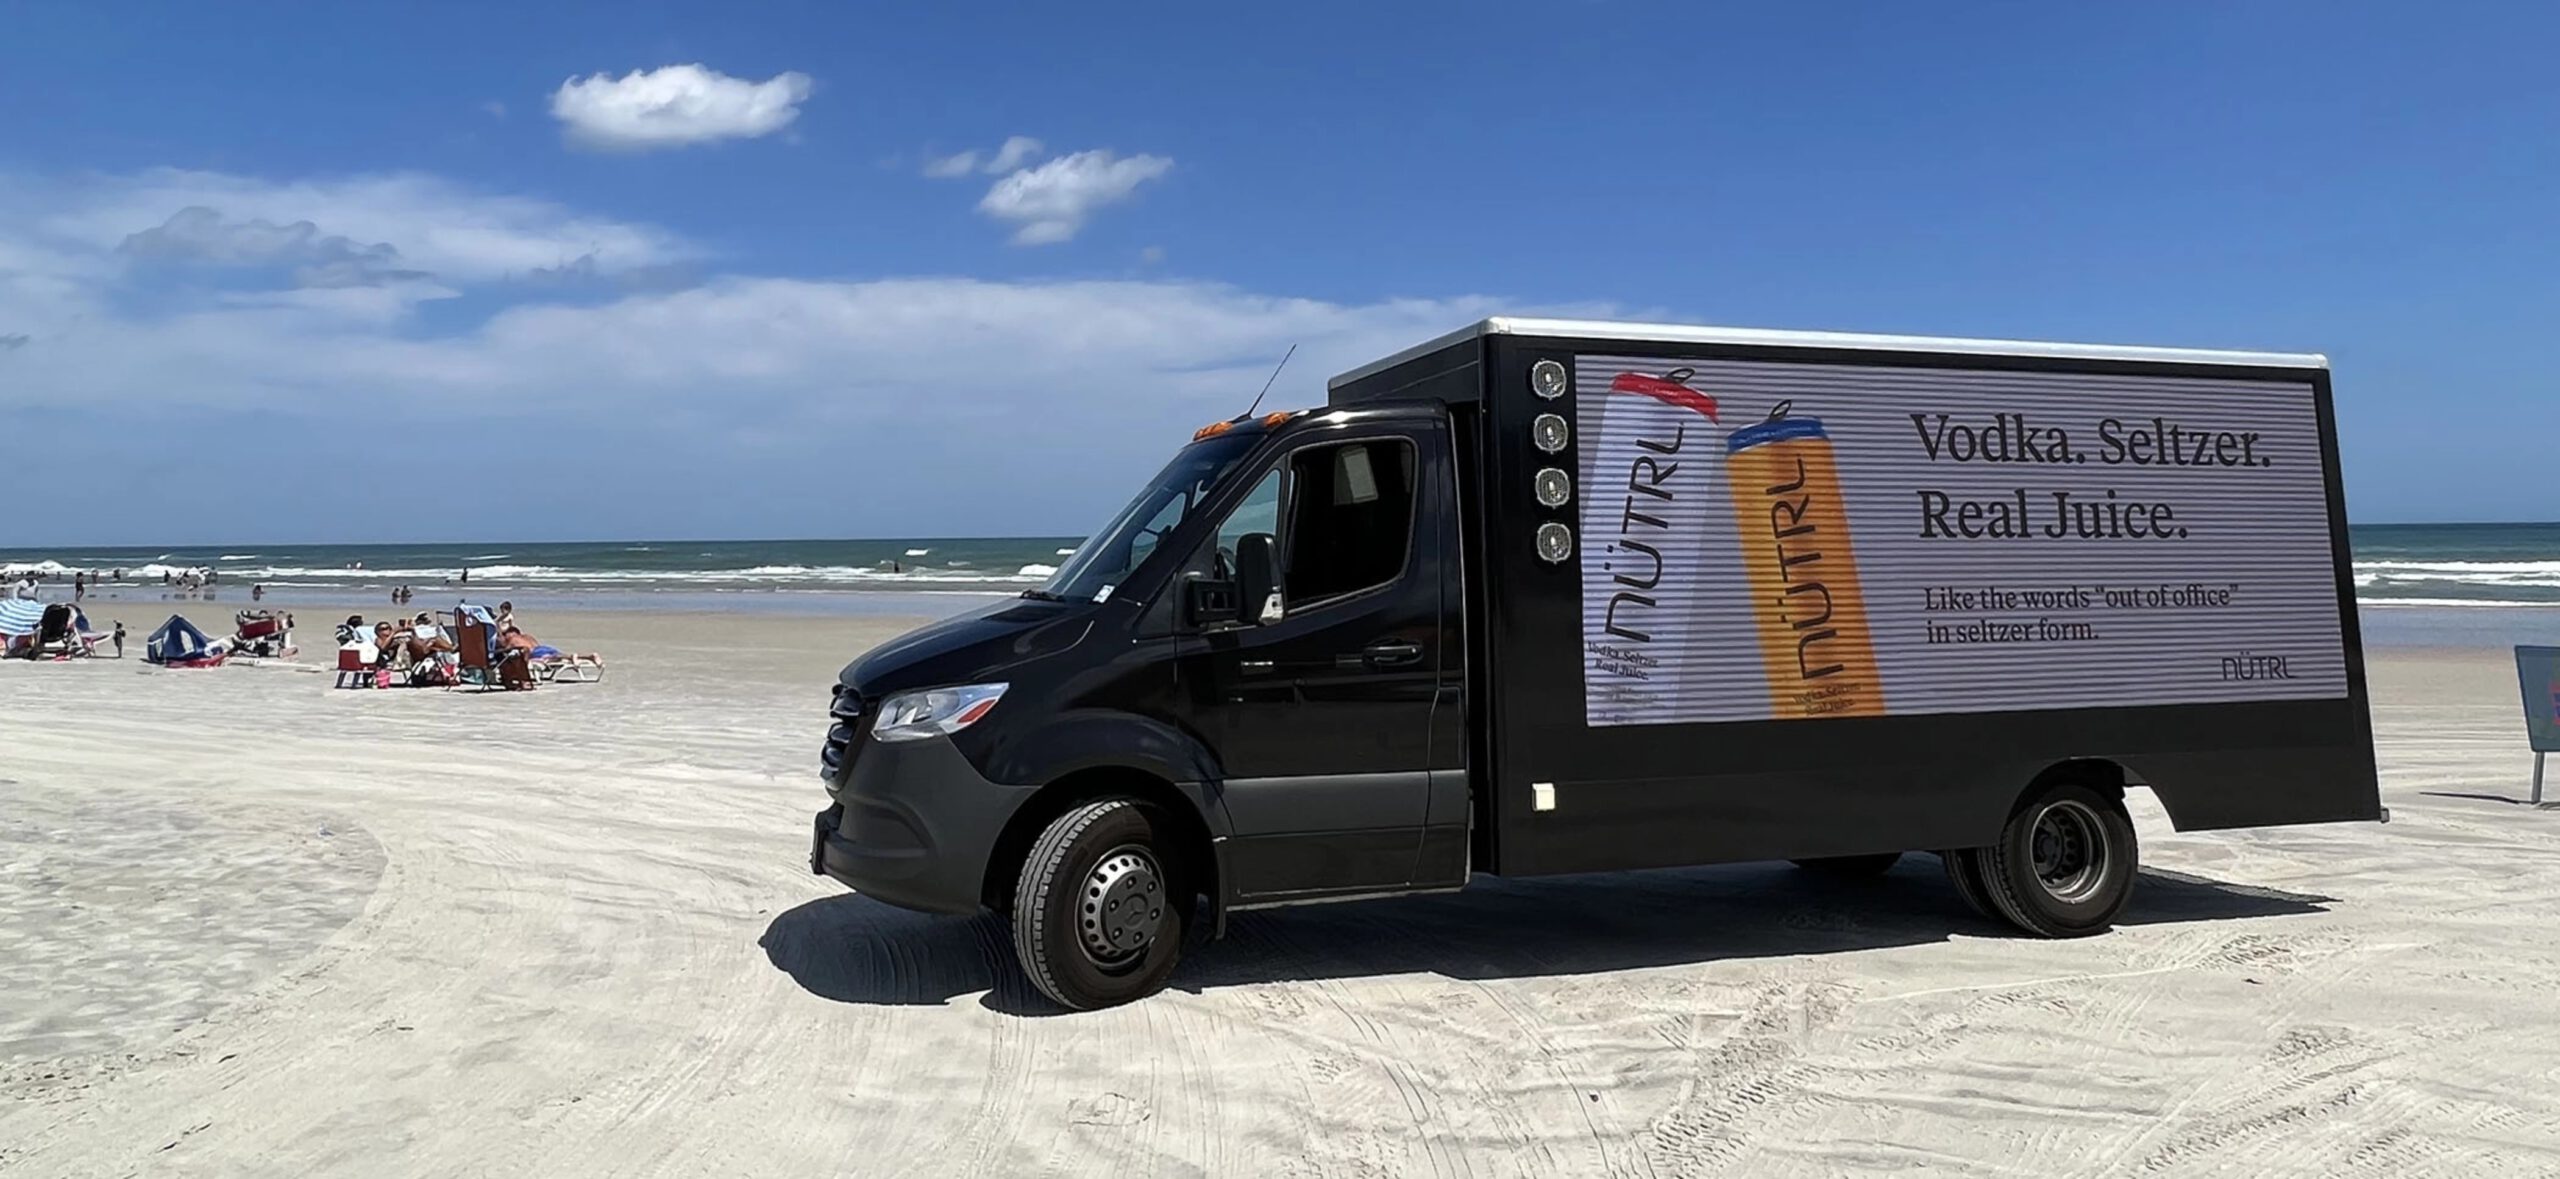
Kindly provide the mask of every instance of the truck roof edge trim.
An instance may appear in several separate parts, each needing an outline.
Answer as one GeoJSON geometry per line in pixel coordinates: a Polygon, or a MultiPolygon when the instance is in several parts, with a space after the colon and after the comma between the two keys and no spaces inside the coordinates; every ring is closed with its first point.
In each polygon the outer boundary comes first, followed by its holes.
{"type": "Polygon", "coordinates": [[[2327,369],[2330,362],[2323,354],[2246,351],[1743,328],[1606,321],[1493,317],[1332,377],[1328,389],[1356,381],[1464,340],[1495,334],[1647,343],[1752,345],[1782,347],[2218,365],[2271,368],[2327,369]]]}

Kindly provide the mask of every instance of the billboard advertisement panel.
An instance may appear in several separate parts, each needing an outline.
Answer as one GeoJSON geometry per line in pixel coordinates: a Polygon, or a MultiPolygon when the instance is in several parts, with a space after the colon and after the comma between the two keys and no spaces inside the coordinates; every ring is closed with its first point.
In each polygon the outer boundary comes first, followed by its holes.
{"type": "Polygon", "coordinates": [[[1586,722],[1596,726],[2344,697],[2348,688],[2313,386],[2295,381],[1588,356],[1574,361],[1586,722]]]}

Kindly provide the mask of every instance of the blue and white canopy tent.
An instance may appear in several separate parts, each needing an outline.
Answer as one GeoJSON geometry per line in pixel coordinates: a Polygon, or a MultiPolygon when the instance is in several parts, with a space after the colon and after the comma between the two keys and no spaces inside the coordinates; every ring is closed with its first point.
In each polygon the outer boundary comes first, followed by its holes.
{"type": "Polygon", "coordinates": [[[173,614],[146,640],[145,657],[148,662],[168,666],[210,666],[220,663],[227,654],[227,650],[217,646],[183,616],[173,614]]]}

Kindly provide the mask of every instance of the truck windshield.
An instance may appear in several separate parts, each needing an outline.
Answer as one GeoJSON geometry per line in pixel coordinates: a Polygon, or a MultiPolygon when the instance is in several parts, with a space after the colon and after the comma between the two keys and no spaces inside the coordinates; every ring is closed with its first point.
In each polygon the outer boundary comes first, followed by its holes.
{"type": "Polygon", "coordinates": [[[1189,444],[1108,523],[1075,551],[1034,596],[1096,601],[1121,584],[1263,436],[1260,431],[1234,431],[1189,444]]]}

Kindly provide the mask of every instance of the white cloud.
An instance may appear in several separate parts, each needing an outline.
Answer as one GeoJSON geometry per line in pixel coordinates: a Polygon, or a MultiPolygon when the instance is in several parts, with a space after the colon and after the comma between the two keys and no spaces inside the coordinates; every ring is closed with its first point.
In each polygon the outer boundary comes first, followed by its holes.
{"type": "Polygon", "coordinates": [[[928,158],[921,172],[928,178],[943,179],[963,177],[976,173],[980,155],[976,150],[967,150],[952,155],[928,158]]]}
{"type": "Polygon", "coordinates": [[[575,145],[605,150],[645,150],[772,134],[792,124],[812,89],[811,78],[798,72],[785,72],[760,82],[732,77],[698,64],[680,64],[647,71],[636,70],[617,79],[601,73],[565,81],[551,97],[551,113],[562,123],[564,135],[575,145]]]}
{"type": "Polygon", "coordinates": [[[985,171],[990,174],[1000,174],[1012,171],[1039,157],[1046,147],[1039,139],[1018,135],[1008,137],[985,166],[985,171]]]}
{"type": "MultiPolygon", "coordinates": [[[[633,504],[650,504],[671,463],[738,498],[831,507],[794,480],[854,463],[877,485],[948,488],[924,523],[887,506],[771,526],[887,532],[906,527],[1073,530],[1108,510],[1131,469],[1150,468],[1202,422],[1238,411],[1291,343],[1300,347],[1270,404],[1320,404],[1324,377],[1492,313],[1606,314],[1607,308],[1518,306],[1479,296],[1339,301],[1285,297],[1223,284],[1173,281],[997,281],[954,276],[821,280],[729,274],[672,290],[634,288],[635,267],[606,300],[553,301],[552,286],[525,280],[480,286],[499,306],[457,300],[423,316],[417,300],[525,271],[528,256],[565,281],[601,277],[585,254],[561,246],[591,233],[632,243],[630,254],[680,263],[684,247],[665,233],[412,176],[277,184],[188,172],[92,182],[16,189],[0,174],[0,340],[0,406],[75,405],[98,430],[135,431],[173,420],[259,423],[259,438],[307,449],[388,407],[427,407],[454,420],[541,420],[548,442],[594,455],[633,504]],[[221,210],[148,240],[205,267],[211,257],[264,259],[277,289],[204,288],[160,281],[173,261],[144,266],[120,248],[195,206],[221,210]],[[336,236],[356,255],[379,243],[436,281],[386,286],[292,286],[290,268],[336,236]]],[[[490,476],[527,504],[591,505],[522,520],[524,528],[740,527],[737,518],[704,515],[696,525],[599,514],[615,496],[562,495],[561,477],[534,463],[490,476]]],[[[228,503],[288,512],[294,532],[324,534],[366,526],[358,508],[287,500],[254,479],[208,489],[228,503]]],[[[185,521],[149,504],[92,522],[136,534],[223,524],[190,502],[185,521]]]]}
{"type": "Polygon", "coordinates": [[[431,279],[429,272],[402,267],[398,249],[388,243],[358,243],[342,235],[323,235],[311,220],[282,225],[261,219],[226,220],[220,212],[200,205],[177,210],[163,224],[128,235],[118,247],[119,254],[145,260],[235,266],[275,266],[291,268],[298,286],[317,288],[379,287],[431,279]]]}
{"type": "Polygon", "coordinates": [[[976,173],[995,175],[1013,171],[1038,158],[1045,151],[1045,145],[1034,137],[1017,135],[1009,137],[993,152],[983,153],[974,149],[939,157],[928,157],[922,169],[926,177],[940,179],[960,178],[976,173]]]}
{"type": "Polygon", "coordinates": [[[561,247],[587,234],[627,240],[632,257],[672,261],[682,248],[662,232],[597,220],[524,198],[492,197],[417,177],[274,185],[206,174],[156,173],[127,182],[55,191],[61,207],[17,209],[0,198],[0,334],[31,337],[1,356],[0,404],[45,391],[99,405],[325,410],[351,397],[411,396],[436,405],[498,402],[613,415],[710,396],[758,398],[777,413],[1084,412],[1172,429],[1261,372],[1290,343],[1300,344],[1301,400],[1321,399],[1320,377],[1501,309],[1480,297],[1347,303],[1267,295],[1223,284],[1167,281],[1009,282],[944,276],[831,281],[728,275],[676,290],[632,290],[600,304],[543,302],[549,287],[528,281],[491,286],[514,304],[460,325],[426,328],[395,290],[323,282],[211,293],[168,307],[185,289],[158,289],[147,310],[127,306],[119,292],[154,276],[126,269],[137,252],[204,266],[225,260],[293,267],[390,259],[437,275],[429,290],[525,273],[530,258],[562,280],[597,276],[591,257],[561,247]]]}
{"type": "MultiPolygon", "coordinates": [[[[1298,401],[1321,400],[1321,377],[1504,309],[1486,297],[1344,303],[1261,294],[1222,284],[1148,281],[1012,282],[959,278],[895,278],[855,281],[730,277],[681,291],[632,295],[600,305],[533,303],[505,309],[457,333],[421,334],[376,290],[309,290],[227,298],[165,317],[93,315],[52,350],[43,388],[76,389],[88,404],[180,404],[304,411],[354,395],[416,397],[437,405],[510,404],[621,413],[711,396],[754,400],[790,414],[860,411],[915,416],[959,411],[1088,414],[1170,430],[1252,384],[1289,343],[1302,346],[1293,370],[1298,401]]],[[[0,403],[34,385],[0,379],[0,403]]]]}
{"type": "Polygon", "coordinates": [[[978,204],[981,212],[1016,225],[1014,243],[1026,245],[1049,244],[1071,240],[1096,209],[1128,199],[1141,184],[1163,177],[1173,166],[1172,159],[1150,155],[1118,156],[1106,149],[1073,153],[1005,176],[994,184],[978,204]]]}
{"type": "Polygon", "coordinates": [[[111,264],[131,237],[144,237],[143,252],[177,250],[211,265],[277,261],[275,250],[327,251],[319,243],[334,239],[350,250],[389,249],[402,269],[425,271],[450,284],[502,280],[593,256],[595,270],[608,274],[668,266],[696,257],[696,249],[659,227],[575,213],[549,201],[481,192],[414,173],[276,182],[226,174],[160,169],[129,176],[96,177],[67,186],[30,186],[19,190],[22,210],[0,200],[0,224],[34,225],[37,240],[63,257],[111,264]]]}

